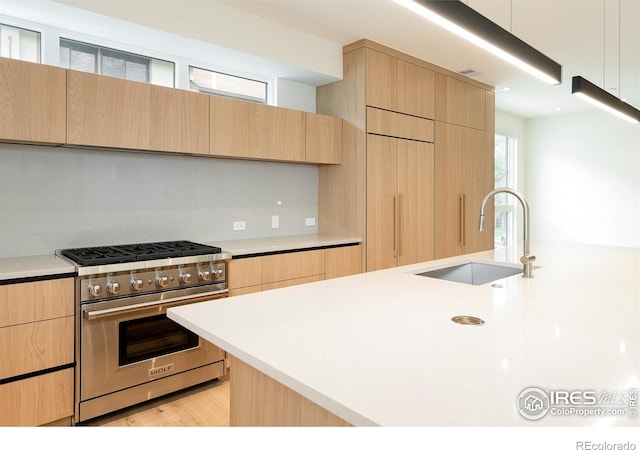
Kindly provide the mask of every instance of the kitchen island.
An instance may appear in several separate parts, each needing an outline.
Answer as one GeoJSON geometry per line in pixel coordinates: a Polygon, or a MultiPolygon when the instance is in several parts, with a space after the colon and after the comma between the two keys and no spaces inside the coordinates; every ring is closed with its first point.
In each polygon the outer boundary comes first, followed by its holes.
{"type": "Polygon", "coordinates": [[[168,316],[238,358],[231,370],[231,421],[239,425],[294,425],[301,412],[290,409],[318,409],[305,424],[380,426],[638,426],[636,395],[640,382],[640,249],[533,242],[532,249],[537,258],[532,279],[515,275],[477,286],[416,275],[423,272],[471,260],[496,262],[517,267],[521,249],[500,249],[169,309],[168,316]],[[483,325],[454,324],[451,317],[467,315],[483,319],[483,325]],[[260,416],[284,408],[276,423],[262,422],[260,416]],[[234,411],[234,393],[250,398],[234,411]],[[247,407],[251,407],[250,418],[243,417],[247,407]]]}

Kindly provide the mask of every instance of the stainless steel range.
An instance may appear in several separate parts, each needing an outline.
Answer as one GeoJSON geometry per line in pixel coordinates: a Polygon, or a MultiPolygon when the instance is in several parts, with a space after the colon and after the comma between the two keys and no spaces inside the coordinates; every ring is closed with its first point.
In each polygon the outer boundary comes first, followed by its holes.
{"type": "Polygon", "coordinates": [[[227,297],[226,265],[231,256],[220,248],[186,241],[148,243],[59,250],[57,254],[73,263],[77,268],[76,289],[77,324],[76,331],[76,396],[75,421],[80,422],[169,393],[222,376],[225,372],[223,351],[166,317],[168,307],[227,297]]]}

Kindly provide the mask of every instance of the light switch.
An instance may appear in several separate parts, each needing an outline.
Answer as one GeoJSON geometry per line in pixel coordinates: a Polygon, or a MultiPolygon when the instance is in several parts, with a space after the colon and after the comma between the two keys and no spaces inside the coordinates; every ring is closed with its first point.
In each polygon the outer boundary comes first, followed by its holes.
{"type": "Polygon", "coordinates": [[[275,229],[279,228],[279,215],[272,215],[272,219],[271,221],[272,225],[271,225],[273,229],[275,229]]]}

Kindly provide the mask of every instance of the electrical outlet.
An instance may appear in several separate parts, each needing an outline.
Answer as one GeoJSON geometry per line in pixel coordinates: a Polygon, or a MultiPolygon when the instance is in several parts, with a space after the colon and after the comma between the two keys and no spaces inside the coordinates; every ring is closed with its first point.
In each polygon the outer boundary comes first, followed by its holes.
{"type": "Polygon", "coordinates": [[[246,230],[246,222],[244,221],[234,221],[233,224],[233,231],[242,231],[246,230]]]}
{"type": "Polygon", "coordinates": [[[272,229],[276,229],[279,228],[279,215],[272,215],[272,219],[271,221],[272,225],[272,229]]]}
{"type": "Polygon", "coordinates": [[[315,226],[316,224],[316,219],[314,218],[305,218],[305,226],[315,226]]]}

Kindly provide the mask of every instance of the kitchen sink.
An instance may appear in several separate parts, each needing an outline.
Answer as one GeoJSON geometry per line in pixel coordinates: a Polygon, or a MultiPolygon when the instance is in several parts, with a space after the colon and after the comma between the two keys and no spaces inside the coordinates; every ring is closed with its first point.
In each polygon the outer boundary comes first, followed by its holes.
{"type": "Polygon", "coordinates": [[[491,263],[471,261],[452,266],[430,270],[425,272],[417,273],[416,275],[474,285],[481,285],[504,278],[523,273],[523,266],[503,265],[491,263]]]}

